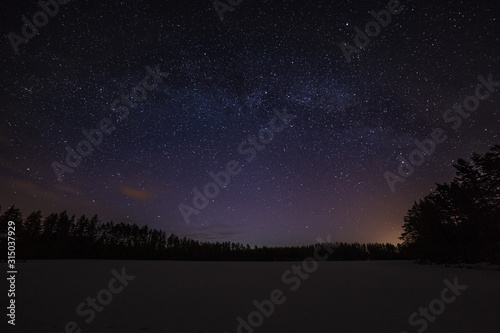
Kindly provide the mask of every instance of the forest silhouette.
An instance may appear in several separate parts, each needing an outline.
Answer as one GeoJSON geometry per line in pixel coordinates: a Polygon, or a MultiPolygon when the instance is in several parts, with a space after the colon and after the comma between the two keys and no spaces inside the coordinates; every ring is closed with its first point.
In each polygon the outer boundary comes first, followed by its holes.
{"type": "MultiPolygon", "coordinates": [[[[455,166],[456,175],[450,183],[438,184],[435,190],[414,204],[404,218],[403,232],[400,238],[404,243],[398,245],[375,243],[368,244],[337,242],[327,244],[333,251],[327,260],[417,260],[421,262],[448,263],[483,262],[500,263],[500,145],[495,145],[485,155],[473,154],[470,163],[460,158],[455,166]]],[[[225,261],[300,261],[313,255],[315,247],[322,244],[282,247],[260,247],[228,242],[205,242],[167,234],[163,231],[135,224],[102,222],[96,214],[90,218],[84,215],[78,218],[65,212],[53,213],[43,217],[41,211],[32,212],[25,219],[18,208],[11,206],[0,217],[0,234],[6,235],[8,221],[14,221],[16,228],[16,259],[105,259],[225,261]]],[[[1,238],[2,248],[0,258],[4,261],[7,257],[6,238],[1,238]]]]}

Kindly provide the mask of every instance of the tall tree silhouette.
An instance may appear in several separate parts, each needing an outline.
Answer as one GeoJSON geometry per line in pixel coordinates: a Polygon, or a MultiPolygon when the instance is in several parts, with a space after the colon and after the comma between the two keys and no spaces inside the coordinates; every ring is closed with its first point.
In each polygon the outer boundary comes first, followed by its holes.
{"type": "Polygon", "coordinates": [[[0,216],[0,233],[7,233],[8,227],[8,222],[11,221],[15,221],[16,236],[22,236],[24,228],[23,227],[23,223],[22,225],[23,219],[22,214],[18,208],[15,208],[15,205],[14,205],[10,207],[0,216]]]}
{"type": "Polygon", "coordinates": [[[500,260],[500,145],[495,145],[486,155],[473,154],[470,163],[460,158],[454,166],[456,170],[456,176],[450,184],[437,184],[436,190],[414,204],[405,217],[402,236],[403,244],[413,249],[415,255],[421,259],[441,262],[450,261],[472,261],[485,260],[496,261],[500,260]]]}

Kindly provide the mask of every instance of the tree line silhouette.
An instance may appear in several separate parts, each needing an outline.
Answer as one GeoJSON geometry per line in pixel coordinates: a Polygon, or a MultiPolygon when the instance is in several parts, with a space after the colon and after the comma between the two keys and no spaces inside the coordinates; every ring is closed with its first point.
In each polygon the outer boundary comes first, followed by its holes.
{"type": "MultiPolygon", "coordinates": [[[[455,165],[456,175],[450,184],[438,184],[436,189],[411,207],[404,218],[403,232],[400,238],[404,242],[399,245],[374,243],[367,244],[336,242],[327,244],[332,251],[327,260],[369,260],[417,259],[422,262],[453,263],[487,261],[500,264],[500,145],[496,145],[484,155],[473,154],[470,163],[460,158],[455,165]]],[[[0,234],[6,235],[8,220],[16,223],[16,257],[24,259],[141,259],[164,260],[231,260],[246,261],[301,260],[312,255],[319,244],[305,246],[279,247],[258,247],[229,242],[202,242],[171,234],[168,238],[164,231],[134,224],[103,222],[95,215],[89,219],[84,215],[76,219],[75,215],[69,216],[66,211],[42,217],[41,211],[32,212],[24,219],[21,211],[13,206],[0,215],[0,234]]],[[[1,246],[0,259],[7,259],[7,246],[1,246]]],[[[6,239],[0,236],[0,243],[6,243],[6,239]]]]}
{"type": "MultiPolygon", "coordinates": [[[[184,237],[180,238],[173,234],[167,237],[165,231],[152,229],[147,226],[140,227],[136,224],[114,223],[113,221],[102,223],[96,214],[89,219],[84,215],[77,219],[74,215],[69,216],[66,211],[57,214],[53,213],[44,218],[40,211],[33,212],[24,219],[19,209],[11,206],[0,217],[0,233],[6,233],[8,221],[14,221],[16,226],[16,254],[18,258],[27,259],[140,259],[163,260],[215,260],[246,261],[301,260],[314,254],[315,245],[287,247],[260,247],[228,242],[202,242],[184,237]]],[[[403,259],[401,248],[390,244],[370,243],[366,244],[337,242],[328,244],[333,251],[328,260],[370,260],[403,259]]],[[[1,255],[4,260],[7,253],[6,248],[1,255]]]]}
{"type": "Polygon", "coordinates": [[[438,184],[435,190],[414,204],[405,217],[402,236],[400,238],[411,257],[424,261],[443,263],[474,262],[487,262],[500,263],[500,145],[496,145],[483,155],[473,153],[470,162],[461,159],[453,166],[456,170],[456,175],[450,183],[438,184]]]}

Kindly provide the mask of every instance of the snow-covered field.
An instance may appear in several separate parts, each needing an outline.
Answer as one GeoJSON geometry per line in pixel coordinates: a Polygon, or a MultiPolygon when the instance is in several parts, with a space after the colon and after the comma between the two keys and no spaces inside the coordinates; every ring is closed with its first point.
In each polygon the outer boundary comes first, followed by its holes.
{"type": "MultiPolygon", "coordinates": [[[[17,264],[16,299],[16,326],[3,330],[8,319],[5,315],[6,300],[2,296],[2,332],[52,333],[67,332],[143,332],[218,332],[327,333],[336,332],[419,332],[500,332],[500,271],[451,268],[436,266],[423,266],[404,261],[332,262],[319,262],[317,269],[311,264],[303,269],[300,262],[249,262],[241,263],[219,262],[107,261],[85,261],[32,261],[17,264]],[[94,310],[87,301],[97,297],[94,310]],[[239,324],[238,317],[254,324],[239,324]],[[451,290],[445,281],[459,285],[451,290]],[[291,270],[293,265],[301,266],[300,272],[291,270]],[[433,308],[427,314],[418,312],[429,307],[433,308]],[[258,312],[254,300],[264,307],[258,312]],[[413,313],[414,326],[410,325],[409,318],[413,313]]],[[[2,279],[2,294],[7,292],[6,280],[2,279]]],[[[0,265],[0,270],[7,271],[5,263],[0,265]]]]}

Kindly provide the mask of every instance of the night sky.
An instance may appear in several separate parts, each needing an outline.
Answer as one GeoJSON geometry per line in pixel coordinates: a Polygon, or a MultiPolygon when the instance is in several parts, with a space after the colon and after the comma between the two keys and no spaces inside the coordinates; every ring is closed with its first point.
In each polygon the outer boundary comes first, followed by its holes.
{"type": "Polygon", "coordinates": [[[242,1],[220,19],[212,1],[74,1],[62,4],[49,20],[25,43],[17,40],[18,54],[13,50],[13,33],[22,39],[23,16],[33,23],[33,15],[42,9],[35,1],[3,2],[0,7],[3,40],[0,49],[2,71],[0,91],[0,203],[3,211],[14,203],[26,215],[41,208],[43,215],[64,210],[74,214],[99,215],[102,221],[132,222],[200,240],[238,242],[253,245],[297,245],[314,243],[317,237],[331,236],[332,241],[397,243],[402,230],[403,217],[414,202],[429,193],[437,183],[449,182],[455,174],[452,164],[459,158],[468,158],[472,152],[483,153],[498,143],[500,87],[480,88],[481,102],[459,125],[453,105],[462,103],[467,96],[474,96],[481,77],[500,82],[499,24],[500,1],[401,1],[401,8],[371,41],[347,60],[340,46],[344,42],[354,48],[355,26],[364,31],[366,24],[376,19],[369,12],[386,9],[388,1],[242,1]],[[388,171],[397,175],[400,155],[406,159],[416,147],[414,140],[429,140],[437,127],[447,137],[403,183],[396,183],[394,193],[383,175],[388,171]],[[213,199],[197,200],[198,210],[193,204],[193,187],[203,192],[204,185],[214,181],[209,173],[226,172],[228,162],[234,175],[219,178],[219,183],[230,182],[213,199]],[[70,159],[72,173],[66,159],[67,149],[77,150],[80,141],[94,140],[95,145],[82,143],[78,148],[88,156],[70,159]],[[178,205],[190,212],[188,225],[178,205]],[[60,181],[53,166],[62,174],[60,181]]]}

